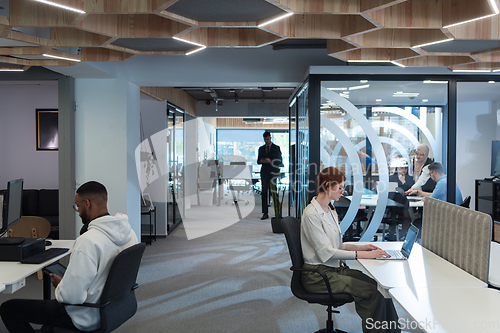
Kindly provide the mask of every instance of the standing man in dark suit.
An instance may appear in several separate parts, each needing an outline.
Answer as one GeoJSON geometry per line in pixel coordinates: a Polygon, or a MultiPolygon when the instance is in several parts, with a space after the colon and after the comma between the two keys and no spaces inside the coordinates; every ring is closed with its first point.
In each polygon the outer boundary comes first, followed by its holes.
{"type": "Polygon", "coordinates": [[[280,168],[282,164],[282,154],[279,146],[272,143],[271,139],[271,135],[269,131],[263,133],[265,144],[259,148],[258,154],[257,163],[262,165],[261,169],[262,199],[262,220],[269,218],[268,211],[268,195],[270,195],[270,186],[271,180],[275,185],[280,174],[280,168]]]}

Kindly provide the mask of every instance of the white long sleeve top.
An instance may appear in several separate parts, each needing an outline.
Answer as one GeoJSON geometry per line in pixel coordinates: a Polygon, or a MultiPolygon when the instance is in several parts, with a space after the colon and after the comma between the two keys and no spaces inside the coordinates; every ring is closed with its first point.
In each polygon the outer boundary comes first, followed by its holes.
{"type": "Polygon", "coordinates": [[[304,263],[315,265],[322,264],[333,267],[340,267],[340,260],[350,260],[355,259],[355,251],[349,251],[345,250],[345,244],[342,243],[342,236],[340,227],[338,223],[338,217],[337,212],[330,210],[327,214],[322,208],[314,197],[311,202],[305,209],[302,216],[301,231],[301,241],[304,263]]]}

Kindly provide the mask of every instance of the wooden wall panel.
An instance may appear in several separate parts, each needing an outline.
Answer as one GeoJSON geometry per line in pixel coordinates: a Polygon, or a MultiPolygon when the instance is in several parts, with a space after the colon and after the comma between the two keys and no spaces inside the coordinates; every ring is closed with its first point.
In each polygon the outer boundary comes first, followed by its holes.
{"type": "Polygon", "coordinates": [[[77,26],[83,29],[105,35],[129,38],[168,38],[178,34],[191,27],[154,14],[136,14],[126,15],[104,14],[90,14],[77,26]]]}
{"type": "Polygon", "coordinates": [[[454,24],[477,18],[486,16],[494,13],[491,9],[490,5],[488,0],[477,0],[473,1],[467,0],[442,0],[442,8],[443,26],[447,26],[451,24],[454,24]]]}
{"type": "Polygon", "coordinates": [[[94,48],[86,47],[81,49],[81,57],[82,61],[125,61],[130,59],[130,58],[135,56],[135,54],[128,53],[104,48],[94,48]]]}
{"type": "Polygon", "coordinates": [[[370,30],[376,28],[375,26],[360,15],[307,14],[294,15],[266,26],[270,31],[274,31],[283,36],[295,38],[319,38],[334,39],[348,36],[370,30]]]}
{"type": "Polygon", "coordinates": [[[386,27],[398,28],[418,27],[435,28],[442,28],[442,1],[429,1],[423,0],[421,1],[409,1],[369,13],[369,15],[386,27]]]}
{"type": "Polygon", "coordinates": [[[150,96],[156,96],[156,98],[161,100],[165,100],[171,103],[184,110],[188,114],[194,117],[196,116],[196,100],[184,91],[171,87],[141,87],[140,90],[150,96]]]}
{"type": "Polygon", "coordinates": [[[382,29],[380,30],[374,31],[359,35],[346,38],[351,41],[363,47],[413,47],[419,45],[449,39],[440,29],[382,29]]]}
{"type": "Polygon", "coordinates": [[[80,30],[73,28],[51,28],[51,35],[50,42],[52,46],[77,47],[81,47],[100,46],[110,40],[110,37],[80,30]]]}
{"type": "Polygon", "coordinates": [[[10,13],[10,24],[13,26],[45,26],[52,27],[69,25],[81,14],[60,8],[34,1],[30,0],[16,0],[14,1],[10,1],[9,9],[10,13]]]}

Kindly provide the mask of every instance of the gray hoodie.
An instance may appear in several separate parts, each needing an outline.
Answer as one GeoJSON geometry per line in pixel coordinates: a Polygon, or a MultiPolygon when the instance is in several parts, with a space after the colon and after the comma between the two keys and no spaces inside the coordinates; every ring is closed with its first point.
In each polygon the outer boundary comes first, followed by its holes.
{"type": "MultiPolygon", "coordinates": [[[[128,223],[128,217],[120,213],[100,217],[90,222],[88,231],[77,238],[73,247],[69,264],[63,278],[55,290],[56,298],[60,303],[81,304],[85,302],[94,303],[98,302],[107,278],[113,260],[119,252],[128,247],[138,243],[138,239],[128,223]]],[[[100,318],[98,309],[79,307],[67,306],[66,309],[74,324],[79,330],[90,331],[100,328],[100,318]]]]}

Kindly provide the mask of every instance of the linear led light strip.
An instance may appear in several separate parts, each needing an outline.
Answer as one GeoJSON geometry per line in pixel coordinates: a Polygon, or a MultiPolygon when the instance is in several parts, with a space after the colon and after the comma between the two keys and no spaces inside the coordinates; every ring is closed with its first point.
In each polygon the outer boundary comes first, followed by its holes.
{"type": "Polygon", "coordinates": [[[202,50],[206,48],[206,46],[201,44],[196,43],[191,41],[185,40],[177,37],[173,37],[173,39],[188,43],[199,47],[199,48],[194,50],[187,53],[185,54],[188,55],[189,55],[202,50]]]}
{"type": "Polygon", "coordinates": [[[405,68],[406,66],[395,61],[387,60],[349,60],[346,62],[353,62],[370,63],[370,62],[377,63],[391,63],[400,67],[401,67],[405,68]]]}
{"type": "Polygon", "coordinates": [[[428,84],[446,84],[449,82],[447,81],[442,81],[428,80],[424,80],[423,83],[428,84]]]}
{"type": "Polygon", "coordinates": [[[46,4],[54,6],[65,9],[83,14],[86,14],[86,12],[78,9],[66,6],[60,4],[45,0],[35,0],[35,1],[46,4]]]}
{"type": "Polygon", "coordinates": [[[20,72],[24,71],[24,69],[18,68],[20,69],[10,68],[0,68],[0,71],[5,71],[20,72]]]}
{"type": "Polygon", "coordinates": [[[419,96],[419,93],[409,93],[397,92],[393,94],[393,97],[415,97],[419,96]]]}
{"type": "Polygon", "coordinates": [[[453,38],[449,38],[449,39],[442,40],[428,43],[420,44],[421,45],[412,46],[412,48],[418,48],[426,46],[438,44],[454,40],[453,38]]]}
{"type": "Polygon", "coordinates": [[[292,13],[288,13],[280,16],[258,25],[258,27],[262,27],[264,26],[275,22],[281,20],[294,14],[293,11],[292,13]]]}
{"type": "Polygon", "coordinates": [[[489,0],[490,5],[495,13],[491,14],[481,17],[469,20],[462,22],[457,23],[446,26],[443,28],[447,28],[463,24],[486,18],[497,15],[500,13],[499,9],[496,3],[496,0],[489,0]]]}
{"type": "Polygon", "coordinates": [[[76,62],[80,62],[81,60],[58,56],[47,54],[43,54],[43,56],[48,57],[54,58],[56,59],[67,60],[76,62]]]}
{"type": "Polygon", "coordinates": [[[489,70],[482,70],[478,69],[480,70],[451,70],[454,72],[469,72],[484,73],[488,73],[493,71],[489,70]]]}

